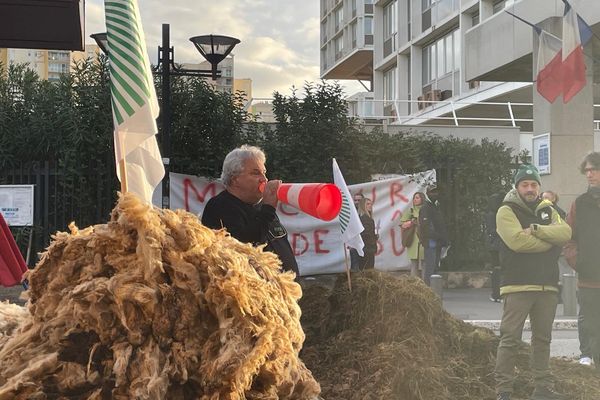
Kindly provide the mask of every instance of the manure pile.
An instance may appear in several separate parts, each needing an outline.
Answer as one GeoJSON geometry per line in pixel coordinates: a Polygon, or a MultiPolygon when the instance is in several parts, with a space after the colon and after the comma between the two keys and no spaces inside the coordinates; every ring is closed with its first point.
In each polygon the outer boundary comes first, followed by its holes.
{"type": "MultiPolygon", "coordinates": [[[[302,323],[307,338],[300,355],[321,385],[323,400],[495,400],[493,372],[498,339],[491,330],[475,327],[453,317],[445,311],[436,295],[418,279],[410,277],[395,278],[386,273],[368,271],[353,274],[351,294],[348,290],[345,276],[338,275],[332,288],[315,281],[303,281],[304,293],[300,303],[303,312],[302,323]]],[[[578,365],[571,360],[553,359],[551,363],[557,390],[570,395],[572,400],[600,400],[600,380],[592,369],[578,365]]],[[[514,400],[528,399],[533,389],[532,376],[529,367],[529,345],[523,344],[518,356],[514,400]]]]}
{"type": "Polygon", "coordinates": [[[304,339],[297,301],[302,291],[290,273],[280,274],[277,256],[241,243],[220,231],[216,232],[202,226],[194,215],[181,211],[158,210],[141,203],[136,197],[127,194],[121,197],[108,223],[79,230],[72,225],[70,233],[58,233],[36,268],[28,273],[30,283],[28,313],[17,330],[0,341],[0,399],[200,399],[204,400],[269,399],[314,399],[320,391],[319,386],[298,356],[304,339]]]}

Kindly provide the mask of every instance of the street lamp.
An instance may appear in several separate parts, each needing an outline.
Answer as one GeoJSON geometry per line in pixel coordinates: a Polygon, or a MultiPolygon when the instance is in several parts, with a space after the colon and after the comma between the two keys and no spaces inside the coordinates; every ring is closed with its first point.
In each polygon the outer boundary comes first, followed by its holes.
{"type": "MultiPolygon", "coordinates": [[[[170,184],[169,179],[171,144],[170,139],[172,110],[171,109],[171,93],[170,76],[186,76],[209,77],[215,80],[221,76],[221,71],[217,70],[218,64],[230,54],[233,49],[240,41],[236,38],[219,35],[211,35],[195,36],[190,39],[201,54],[212,66],[211,70],[184,69],[176,66],[174,60],[174,48],[170,46],[170,24],[162,24],[162,46],[158,46],[158,64],[153,69],[153,74],[161,76],[162,103],[160,109],[162,120],[161,139],[163,163],[165,171],[165,176],[162,182],[162,208],[170,208],[170,184]]],[[[96,42],[103,52],[108,54],[109,50],[107,36],[105,32],[90,35],[96,42]]]]}

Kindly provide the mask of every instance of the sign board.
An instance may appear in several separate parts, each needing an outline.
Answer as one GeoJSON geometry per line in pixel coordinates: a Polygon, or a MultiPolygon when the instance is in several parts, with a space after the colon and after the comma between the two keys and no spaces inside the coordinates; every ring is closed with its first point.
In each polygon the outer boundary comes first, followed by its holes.
{"type": "Polygon", "coordinates": [[[33,226],[34,218],[34,185],[0,185],[0,211],[9,226],[33,226]]]}
{"type": "Polygon", "coordinates": [[[533,156],[533,163],[537,168],[541,175],[550,174],[551,172],[551,163],[550,140],[550,134],[548,133],[539,135],[533,136],[532,142],[533,156]]]}

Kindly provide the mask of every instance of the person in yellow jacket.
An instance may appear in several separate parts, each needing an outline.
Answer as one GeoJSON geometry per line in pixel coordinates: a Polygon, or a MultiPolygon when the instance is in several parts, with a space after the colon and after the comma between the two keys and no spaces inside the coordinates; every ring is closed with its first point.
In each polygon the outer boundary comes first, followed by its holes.
{"type": "Polygon", "coordinates": [[[552,206],[550,201],[540,199],[540,178],[538,170],[533,165],[522,165],[517,171],[514,177],[514,188],[505,195],[503,204],[498,210],[496,217],[497,232],[502,241],[500,249],[500,261],[502,278],[500,293],[504,302],[503,314],[500,329],[500,341],[497,352],[495,372],[497,400],[510,400],[513,390],[517,352],[526,318],[529,316],[532,330],[531,349],[531,365],[535,386],[531,400],[554,400],[567,399],[564,395],[555,392],[549,366],[551,334],[558,301],[558,289],[559,275],[558,258],[564,244],[571,238],[571,229],[552,206]]]}
{"type": "Polygon", "coordinates": [[[407,254],[411,262],[411,276],[419,276],[419,270],[421,267],[421,263],[424,258],[424,248],[420,242],[417,234],[419,213],[421,208],[424,203],[426,198],[424,192],[416,192],[413,196],[412,206],[401,216],[400,223],[404,233],[407,229],[412,228],[410,231],[412,236],[412,240],[407,248],[407,254]]]}

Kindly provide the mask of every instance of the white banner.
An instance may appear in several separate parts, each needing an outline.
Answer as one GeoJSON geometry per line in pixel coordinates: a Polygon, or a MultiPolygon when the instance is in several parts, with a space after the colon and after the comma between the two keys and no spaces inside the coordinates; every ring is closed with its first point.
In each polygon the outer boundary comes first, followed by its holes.
{"type": "Polygon", "coordinates": [[[34,185],[0,185],[0,211],[9,226],[33,226],[34,214],[34,185]]]}
{"type": "MultiPolygon", "coordinates": [[[[379,235],[378,250],[375,259],[375,267],[380,270],[392,271],[408,268],[410,263],[401,242],[401,234],[399,224],[400,217],[410,206],[412,196],[418,191],[425,191],[425,183],[435,183],[435,169],[414,175],[403,175],[393,178],[348,186],[352,194],[361,193],[372,200],[376,230],[379,235]]],[[[297,259],[301,275],[336,273],[345,271],[345,261],[339,221],[337,218],[329,222],[322,221],[284,204],[280,204],[277,211],[282,223],[288,232],[289,239],[297,259]]],[[[194,176],[172,173],[170,175],[171,209],[181,208],[200,216],[208,200],[223,190],[223,186],[218,182],[194,176]]]]}

